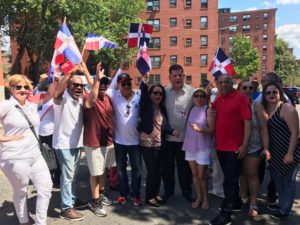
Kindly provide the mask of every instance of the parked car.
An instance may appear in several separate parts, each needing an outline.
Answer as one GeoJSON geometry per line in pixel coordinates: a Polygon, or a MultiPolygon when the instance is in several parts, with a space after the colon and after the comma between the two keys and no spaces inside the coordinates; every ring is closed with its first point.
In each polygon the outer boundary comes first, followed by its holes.
{"type": "Polygon", "coordinates": [[[293,100],[293,104],[299,104],[300,102],[299,98],[300,96],[300,88],[296,87],[283,87],[283,89],[285,93],[290,99],[292,102],[293,100]]]}

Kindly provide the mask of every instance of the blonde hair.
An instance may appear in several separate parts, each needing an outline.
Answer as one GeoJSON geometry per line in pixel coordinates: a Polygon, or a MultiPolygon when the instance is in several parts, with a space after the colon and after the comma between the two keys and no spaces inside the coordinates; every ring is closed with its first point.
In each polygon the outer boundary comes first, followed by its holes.
{"type": "Polygon", "coordinates": [[[10,89],[11,88],[17,85],[19,82],[24,81],[25,81],[26,85],[28,85],[30,90],[34,89],[33,88],[32,81],[25,76],[26,75],[19,74],[15,74],[11,76],[10,76],[8,80],[9,84],[10,89]]]}

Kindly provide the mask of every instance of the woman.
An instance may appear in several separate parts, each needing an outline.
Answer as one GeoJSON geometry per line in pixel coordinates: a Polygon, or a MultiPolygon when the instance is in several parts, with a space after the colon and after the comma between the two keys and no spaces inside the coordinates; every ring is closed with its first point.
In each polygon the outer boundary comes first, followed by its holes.
{"type": "Polygon", "coordinates": [[[146,192],[145,203],[153,207],[159,207],[160,203],[164,203],[164,199],[159,196],[159,192],[161,180],[161,154],[164,138],[164,133],[176,136],[178,135],[176,130],[172,129],[168,124],[166,110],[163,104],[165,96],[165,91],[162,85],[159,84],[151,86],[148,91],[147,80],[148,82],[148,76],[144,75],[143,79],[140,85],[141,94],[140,105],[140,123],[138,127],[138,131],[140,132],[140,143],[142,155],[147,169],[146,184],[146,192]]]}
{"type": "MultiPolygon", "coordinates": [[[[248,214],[254,217],[258,215],[257,198],[259,187],[258,169],[261,160],[261,156],[263,149],[261,138],[261,131],[265,131],[263,126],[260,126],[261,123],[257,123],[259,118],[258,115],[259,111],[256,104],[251,104],[252,114],[252,127],[250,139],[248,145],[248,152],[242,163],[242,169],[240,179],[240,183],[241,187],[240,191],[240,195],[243,203],[248,203],[248,194],[250,194],[250,202],[248,214]]],[[[247,80],[243,80],[238,86],[238,90],[245,94],[251,101],[253,92],[253,87],[251,82],[247,80]]]]}
{"type": "Polygon", "coordinates": [[[193,105],[189,113],[187,120],[187,125],[185,137],[182,149],[185,151],[185,160],[189,161],[189,163],[192,173],[194,185],[197,193],[197,199],[192,203],[192,207],[196,208],[200,206],[204,209],[209,209],[208,192],[208,186],[206,176],[207,172],[207,168],[210,161],[210,157],[213,143],[212,142],[212,135],[214,131],[214,118],[212,117],[211,110],[207,105],[208,99],[206,92],[203,88],[196,88],[193,94],[193,105]]]}
{"type": "Polygon", "coordinates": [[[4,135],[0,136],[1,145],[0,148],[0,167],[8,179],[12,186],[13,190],[13,200],[17,216],[21,225],[30,225],[29,221],[27,207],[27,190],[30,179],[37,190],[36,217],[35,225],[46,225],[47,211],[51,195],[52,185],[50,174],[47,165],[42,156],[39,147],[39,143],[29,126],[29,124],[21,112],[25,113],[37,132],[39,124],[38,105],[27,100],[29,94],[32,89],[31,81],[24,75],[12,75],[9,80],[9,85],[11,96],[9,100],[0,101],[0,120],[4,129],[4,135]]]}
{"type": "Polygon", "coordinates": [[[297,171],[297,166],[300,160],[299,124],[299,118],[296,109],[289,103],[287,103],[282,90],[278,84],[270,83],[263,88],[262,104],[268,117],[269,146],[270,156],[269,164],[271,175],[275,183],[278,193],[278,205],[271,205],[267,208],[278,211],[271,216],[272,218],[277,219],[289,218],[295,197],[295,179],[297,171]]]}

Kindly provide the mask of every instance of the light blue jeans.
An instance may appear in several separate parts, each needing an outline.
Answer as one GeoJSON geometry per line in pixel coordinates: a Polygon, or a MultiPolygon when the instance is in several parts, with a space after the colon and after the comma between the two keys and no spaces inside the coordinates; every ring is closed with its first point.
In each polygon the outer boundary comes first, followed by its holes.
{"type": "Polygon", "coordinates": [[[282,175],[274,169],[275,168],[270,167],[270,172],[275,184],[278,194],[278,200],[280,208],[280,212],[283,214],[289,214],[291,211],[295,197],[296,186],[295,179],[296,181],[296,176],[298,169],[297,165],[296,167],[287,174],[286,175],[282,175]]]}
{"type": "Polygon", "coordinates": [[[75,202],[77,198],[76,191],[76,178],[77,172],[79,167],[80,153],[81,152],[79,148],[76,148],[72,149],[60,149],[56,150],[56,153],[60,164],[61,170],[60,182],[61,196],[61,208],[62,212],[70,208],[73,208],[74,202],[75,202]]]}

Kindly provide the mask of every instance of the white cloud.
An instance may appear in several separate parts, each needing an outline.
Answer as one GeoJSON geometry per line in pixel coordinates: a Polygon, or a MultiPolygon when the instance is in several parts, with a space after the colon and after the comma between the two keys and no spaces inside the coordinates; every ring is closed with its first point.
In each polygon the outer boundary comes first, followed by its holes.
{"type": "Polygon", "coordinates": [[[276,0],[276,3],[279,4],[284,4],[282,5],[291,4],[300,4],[300,0],[276,0]]]}
{"type": "Polygon", "coordinates": [[[244,10],[247,11],[251,11],[259,9],[255,7],[251,7],[247,9],[244,10]]]}
{"type": "MultiPolygon", "coordinates": [[[[288,24],[281,26],[276,29],[276,34],[281,38],[288,42],[289,46],[295,49],[295,53],[298,52],[300,52],[300,24],[288,24]]],[[[300,54],[295,57],[300,58],[300,54]]]]}
{"type": "Polygon", "coordinates": [[[276,7],[276,3],[272,1],[266,0],[264,1],[262,2],[264,3],[262,3],[265,9],[266,8],[275,8],[276,7]]]}

